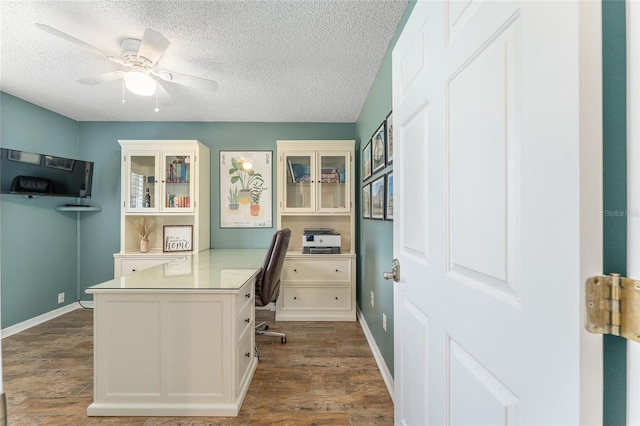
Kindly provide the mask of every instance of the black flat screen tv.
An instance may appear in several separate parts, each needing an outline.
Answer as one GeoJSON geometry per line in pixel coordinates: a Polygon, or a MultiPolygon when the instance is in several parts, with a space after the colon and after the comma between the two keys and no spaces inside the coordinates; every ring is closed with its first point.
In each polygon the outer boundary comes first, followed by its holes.
{"type": "Polygon", "coordinates": [[[0,194],[19,194],[31,197],[38,196],[53,196],[83,198],[91,198],[93,171],[93,162],[75,159],[22,151],[4,148],[0,148],[0,194]]]}

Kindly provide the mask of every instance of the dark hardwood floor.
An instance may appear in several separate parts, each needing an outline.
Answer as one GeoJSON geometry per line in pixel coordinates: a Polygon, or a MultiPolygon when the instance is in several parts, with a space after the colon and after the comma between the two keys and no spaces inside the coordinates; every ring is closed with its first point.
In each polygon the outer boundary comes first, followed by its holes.
{"type": "Polygon", "coordinates": [[[347,425],[393,425],[393,404],[364,335],[358,322],[275,322],[273,311],[256,311],[257,320],[267,320],[272,330],[287,332],[287,343],[282,345],[279,338],[255,336],[260,353],[260,362],[238,417],[86,417],[86,408],[92,401],[93,384],[92,333],[92,310],[79,309],[2,340],[4,389],[8,399],[8,425],[86,425],[101,424],[124,425],[347,425]]]}

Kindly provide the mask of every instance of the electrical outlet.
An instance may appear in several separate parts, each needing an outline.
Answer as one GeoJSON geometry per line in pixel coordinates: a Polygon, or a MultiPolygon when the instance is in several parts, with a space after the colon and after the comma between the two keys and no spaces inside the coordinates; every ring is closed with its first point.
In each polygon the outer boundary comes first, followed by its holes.
{"type": "Polygon", "coordinates": [[[374,307],[374,293],[372,290],[370,293],[370,301],[371,307],[374,307]]]}
{"type": "Polygon", "coordinates": [[[64,303],[65,297],[65,293],[63,292],[58,294],[58,304],[64,303]]]}
{"type": "Polygon", "coordinates": [[[382,324],[384,331],[387,331],[387,318],[385,314],[383,312],[382,317],[382,324]]]}

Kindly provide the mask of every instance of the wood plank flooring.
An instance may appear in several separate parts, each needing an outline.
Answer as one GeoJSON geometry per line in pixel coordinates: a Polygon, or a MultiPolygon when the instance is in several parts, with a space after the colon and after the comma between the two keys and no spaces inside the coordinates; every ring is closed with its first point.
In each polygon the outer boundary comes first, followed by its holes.
{"type": "Polygon", "coordinates": [[[238,417],[86,417],[86,408],[92,402],[93,382],[92,310],[79,309],[5,339],[2,343],[4,389],[8,399],[8,418],[10,426],[27,425],[174,425],[178,426],[233,425],[393,425],[393,404],[361,328],[358,322],[275,322],[273,311],[256,311],[257,321],[266,320],[272,330],[287,333],[287,344],[281,344],[280,339],[266,336],[255,336],[260,353],[260,362],[238,417]]]}

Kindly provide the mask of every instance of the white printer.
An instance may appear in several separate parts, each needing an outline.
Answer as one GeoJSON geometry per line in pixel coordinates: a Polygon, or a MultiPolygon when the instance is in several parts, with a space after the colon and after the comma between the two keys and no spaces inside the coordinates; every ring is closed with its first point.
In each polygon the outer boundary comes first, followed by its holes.
{"type": "Polygon", "coordinates": [[[302,240],[303,253],[308,254],[340,254],[341,236],[332,228],[305,228],[303,232],[302,240]]]}

